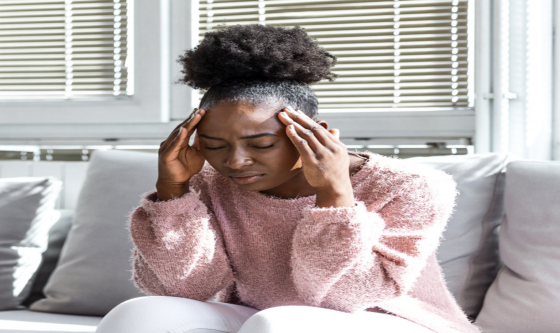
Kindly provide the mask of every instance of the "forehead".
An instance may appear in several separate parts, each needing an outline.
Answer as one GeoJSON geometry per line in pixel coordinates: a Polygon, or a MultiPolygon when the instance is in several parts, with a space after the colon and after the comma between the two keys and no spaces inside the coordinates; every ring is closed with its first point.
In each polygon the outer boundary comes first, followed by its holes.
{"type": "MultiPolygon", "coordinates": [[[[282,106],[278,103],[272,104],[262,104],[258,105],[247,103],[224,102],[217,105],[207,111],[198,126],[199,133],[211,135],[211,133],[220,132],[229,132],[248,133],[257,130],[262,130],[266,129],[273,130],[280,129],[283,125],[278,119],[277,113],[281,111],[282,106]]],[[[257,133],[249,133],[252,134],[259,134],[257,133]]]]}

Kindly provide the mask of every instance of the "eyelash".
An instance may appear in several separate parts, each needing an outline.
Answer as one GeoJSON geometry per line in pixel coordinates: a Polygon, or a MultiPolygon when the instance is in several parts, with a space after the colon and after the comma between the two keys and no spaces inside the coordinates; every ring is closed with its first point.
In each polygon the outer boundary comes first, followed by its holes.
{"type": "MultiPolygon", "coordinates": [[[[218,147],[212,148],[214,147],[205,147],[205,149],[214,150],[220,149],[224,147],[218,147]]],[[[271,146],[261,147],[255,147],[257,146],[253,147],[259,149],[264,149],[273,147],[275,145],[269,145],[271,146]]]]}

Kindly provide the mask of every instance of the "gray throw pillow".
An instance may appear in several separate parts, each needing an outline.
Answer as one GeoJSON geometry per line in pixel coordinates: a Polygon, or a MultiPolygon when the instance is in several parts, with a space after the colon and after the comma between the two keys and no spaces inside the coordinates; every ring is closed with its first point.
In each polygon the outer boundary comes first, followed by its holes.
{"type": "Polygon", "coordinates": [[[29,295],[35,274],[41,264],[42,254],[47,248],[49,230],[58,218],[58,214],[54,209],[55,203],[62,187],[62,182],[52,177],[22,177],[20,178],[0,178],[0,310],[17,309],[23,309],[22,302],[29,295]]]}
{"type": "Polygon", "coordinates": [[[560,326],[560,212],[560,162],[542,161],[518,161],[508,165],[505,193],[505,214],[500,233],[500,251],[504,265],[488,291],[476,323],[486,333],[499,333],[503,332],[520,333],[528,332],[539,333],[560,332],[560,326]]]}
{"type": "Polygon", "coordinates": [[[406,159],[410,161],[425,164],[450,174],[456,182],[459,195],[456,201],[457,205],[444,233],[442,243],[438,249],[437,256],[441,266],[449,289],[470,319],[474,320],[480,311],[486,292],[495,278],[500,266],[500,261],[498,245],[498,233],[500,224],[504,214],[503,201],[505,182],[505,168],[509,161],[516,158],[510,155],[493,153],[491,154],[482,154],[450,156],[422,157],[406,159]]]}
{"type": "Polygon", "coordinates": [[[29,305],[38,300],[46,297],[43,292],[43,289],[56,266],[61,252],[62,247],[67,237],[67,235],[72,224],[73,210],[58,210],[60,216],[48,232],[48,243],[47,248],[42,255],[42,263],[37,272],[32,285],[30,295],[21,304],[29,308],[29,305]]]}
{"type": "Polygon", "coordinates": [[[79,196],[72,226],[62,250],[58,264],[44,289],[46,297],[32,304],[29,310],[60,313],[103,316],[117,305],[129,299],[145,295],[133,285],[130,259],[133,246],[128,233],[127,224],[129,213],[139,204],[142,194],[155,188],[157,176],[157,154],[127,151],[99,150],[94,153],[91,159],[85,181],[79,196]]]}

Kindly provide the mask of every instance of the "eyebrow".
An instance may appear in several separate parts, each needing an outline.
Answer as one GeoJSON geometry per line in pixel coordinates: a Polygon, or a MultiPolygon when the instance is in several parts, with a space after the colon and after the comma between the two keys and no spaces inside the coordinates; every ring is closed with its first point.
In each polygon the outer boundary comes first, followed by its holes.
{"type": "MultiPolygon", "coordinates": [[[[262,134],[258,134],[249,136],[242,137],[239,139],[252,139],[261,137],[266,136],[278,136],[272,133],[260,133],[262,134]]],[[[217,140],[225,140],[222,138],[213,137],[203,134],[199,134],[199,137],[203,137],[208,139],[217,140]]]]}

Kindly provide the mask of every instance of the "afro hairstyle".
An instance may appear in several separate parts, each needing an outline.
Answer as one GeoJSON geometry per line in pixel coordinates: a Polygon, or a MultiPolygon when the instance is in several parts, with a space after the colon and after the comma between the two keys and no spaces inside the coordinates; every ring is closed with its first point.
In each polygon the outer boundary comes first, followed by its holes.
{"type": "Polygon", "coordinates": [[[210,108],[218,103],[226,101],[245,101],[257,104],[274,101],[300,109],[311,117],[316,116],[318,108],[317,97],[308,85],[326,79],[332,82],[337,76],[329,70],[336,64],[336,57],[322,48],[300,27],[288,28],[253,24],[223,27],[216,31],[207,32],[198,46],[179,57],[178,62],[183,66],[181,82],[197,89],[207,90],[200,103],[200,108],[210,108]]]}

